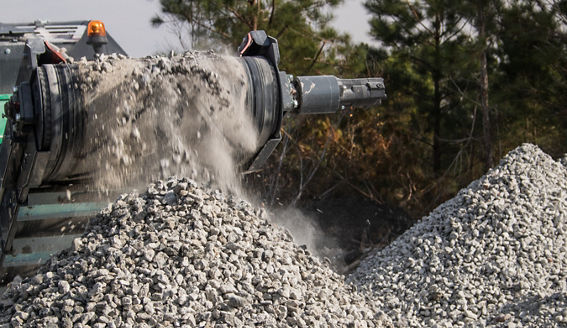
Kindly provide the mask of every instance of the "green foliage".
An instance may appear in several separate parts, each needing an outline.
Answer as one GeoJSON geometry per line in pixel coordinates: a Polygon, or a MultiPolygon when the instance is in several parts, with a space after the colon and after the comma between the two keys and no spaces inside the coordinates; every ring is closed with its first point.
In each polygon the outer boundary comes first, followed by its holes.
{"type": "MultiPolygon", "coordinates": [[[[467,1],[462,2],[421,0],[399,2],[387,0],[368,0],[366,5],[373,15],[371,34],[385,46],[389,58],[381,63],[390,97],[384,107],[385,113],[394,112],[400,117],[408,116],[410,120],[402,121],[383,115],[385,126],[392,126],[384,132],[385,136],[400,138],[406,133],[414,136],[405,140],[406,153],[399,152],[393,157],[403,164],[399,169],[416,186],[413,193],[409,187],[400,189],[403,183],[381,179],[378,175],[375,179],[387,184],[395,190],[402,190],[408,201],[396,202],[416,213],[423,213],[451,195],[484,172],[484,146],[480,100],[480,52],[486,51],[488,71],[492,144],[496,145],[496,157],[500,157],[523,142],[534,142],[556,157],[566,152],[567,96],[567,64],[565,1],[548,4],[528,0],[479,2],[467,1]],[[424,161],[435,155],[435,141],[439,142],[438,170],[429,168],[424,161]],[[479,12],[483,14],[487,42],[483,44],[478,33],[479,12]],[[400,131],[389,136],[386,131],[400,131]]],[[[393,140],[389,154],[396,148],[393,140]]]]}
{"type": "Polygon", "coordinates": [[[357,193],[376,201],[399,205],[416,217],[423,215],[485,172],[486,157],[481,100],[481,57],[485,56],[488,81],[488,112],[491,120],[489,141],[494,145],[494,157],[499,158],[522,142],[534,142],[555,157],[567,153],[567,1],[503,0],[479,1],[423,0],[367,0],[365,5],[371,14],[371,34],[380,43],[378,48],[352,43],[348,35],[341,35],[327,25],[330,17],[326,12],[341,2],[336,0],[307,0],[245,1],[161,0],[163,14],[153,20],[154,25],[188,23],[193,45],[211,46],[205,41],[220,42],[235,48],[250,29],[263,29],[279,40],[282,57],[281,69],[294,74],[333,74],[344,77],[383,76],[386,83],[388,98],[380,107],[364,111],[355,110],[324,117],[287,117],[284,126],[285,138],[263,172],[253,176],[265,200],[272,203],[288,203],[330,194],[357,193]],[[486,38],[480,37],[482,25],[486,38]]]}
{"type": "Polygon", "coordinates": [[[498,56],[502,59],[499,65],[499,71],[495,79],[495,87],[500,91],[494,94],[497,100],[502,134],[501,138],[504,144],[505,150],[513,147],[516,142],[530,142],[539,144],[545,150],[555,156],[559,156],[565,152],[565,140],[567,140],[567,123],[566,119],[567,109],[567,49],[565,29],[565,20],[561,21],[561,15],[566,13],[560,6],[539,5],[537,1],[515,1],[502,12],[500,23],[498,56]]]}
{"type": "Polygon", "coordinates": [[[279,43],[286,46],[280,47],[281,57],[281,69],[296,74],[305,74],[309,72],[333,72],[332,63],[336,52],[333,48],[335,44],[344,43],[348,38],[339,34],[328,26],[328,22],[332,17],[326,13],[327,9],[339,5],[343,0],[303,0],[299,1],[283,0],[264,1],[258,0],[241,1],[231,0],[160,0],[162,8],[162,15],[156,17],[151,21],[155,25],[168,23],[178,29],[182,28],[181,22],[188,23],[192,47],[213,47],[217,44],[227,45],[234,49],[241,43],[243,37],[251,30],[265,30],[268,34],[277,38],[279,43]]]}
{"type": "Polygon", "coordinates": [[[471,59],[461,57],[463,45],[468,43],[467,35],[461,32],[467,25],[467,20],[457,14],[463,7],[461,2],[432,0],[428,1],[406,1],[402,2],[389,0],[371,0],[366,2],[366,6],[373,15],[371,22],[371,34],[383,44],[390,54],[406,62],[409,68],[418,75],[420,80],[429,84],[429,88],[419,88],[409,92],[416,93],[415,97],[419,98],[421,103],[418,110],[425,115],[427,122],[427,129],[418,138],[426,140],[431,146],[431,163],[433,171],[437,174],[441,174],[443,156],[442,143],[446,133],[443,124],[446,113],[452,109],[448,105],[452,103],[452,98],[456,97],[451,75],[464,65],[462,61],[471,59]]]}

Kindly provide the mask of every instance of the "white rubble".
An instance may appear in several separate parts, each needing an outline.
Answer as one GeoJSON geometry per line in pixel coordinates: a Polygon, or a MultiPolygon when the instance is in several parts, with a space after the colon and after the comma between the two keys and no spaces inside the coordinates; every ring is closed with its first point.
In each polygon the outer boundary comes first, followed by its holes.
{"type": "Polygon", "coordinates": [[[428,327],[482,327],[486,326],[509,327],[567,327],[567,169],[533,145],[525,144],[508,154],[499,165],[458,193],[458,195],[440,206],[407,231],[386,248],[367,257],[350,277],[350,281],[371,292],[378,306],[393,320],[395,326],[428,327]]]}
{"type": "Polygon", "coordinates": [[[58,254],[33,277],[13,281],[0,299],[0,325],[19,327],[289,327],[381,327],[388,324],[388,318],[349,285],[345,285],[343,277],[333,272],[327,264],[314,257],[304,248],[296,245],[287,231],[270,223],[262,210],[254,208],[247,203],[217,191],[205,191],[188,178],[153,183],[144,194],[123,194],[112,206],[97,217],[83,237],[75,241],[73,249],[58,254]]]}

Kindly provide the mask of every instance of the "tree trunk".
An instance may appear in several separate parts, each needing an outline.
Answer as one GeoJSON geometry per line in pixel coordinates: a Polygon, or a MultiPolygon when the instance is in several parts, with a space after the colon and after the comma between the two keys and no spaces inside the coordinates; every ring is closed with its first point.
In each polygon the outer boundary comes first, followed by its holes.
{"type": "Polygon", "coordinates": [[[433,169],[436,175],[439,175],[441,167],[441,148],[440,141],[441,119],[441,103],[440,80],[440,73],[434,73],[434,106],[433,110],[434,128],[433,153],[433,169]]]}
{"type": "Polygon", "coordinates": [[[479,1],[478,6],[478,18],[477,28],[479,35],[479,41],[481,46],[480,53],[480,90],[481,110],[483,114],[483,139],[485,154],[485,168],[488,169],[493,166],[492,151],[491,125],[490,118],[490,111],[488,99],[489,86],[488,82],[487,61],[487,47],[484,5],[482,1],[479,1]]]}
{"type": "Polygon", "coordinates": [[[257,30],[258,28],[258,20],[260,15],[261,7],[261,1],[259,0],[257,0],[252,4],[256,6],[256,14],[254,15],[253,22],[253,30],[257,30]]]}
{"type": "Polygon", "coordinates": [[[440,143],[441,117],[441,98],[440,81],[442,76],[441,71],[442,59],[441,61],[440,42],[441,26],[439,17],[437,16],[435,20],[435,66],[433,69],[434,91],[433,118],[433,128],[434,132],[433,145],[433,170],[436,176],[440,174],[441,166],[441,147],[440,143]]]}

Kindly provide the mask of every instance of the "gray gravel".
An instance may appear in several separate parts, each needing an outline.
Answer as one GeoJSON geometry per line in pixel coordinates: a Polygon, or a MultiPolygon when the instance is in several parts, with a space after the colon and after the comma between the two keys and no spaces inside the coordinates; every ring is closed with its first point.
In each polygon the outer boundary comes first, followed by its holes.
{"type": "Polygon", "coordinates": [[[0,299],[0,325],[19,327],[252,327],[379,327],[389,324],[389,319],[351,286],[344,284],[344,278],[332,271],[326,263],[312,256],[305,248],[294,244],[289,232],[270,224],[264,211],[220,192],[203,190],[189,179],[172,179],[152,184],[145,193],[124,195],[95,219],[86,236],[75,240],[73,248],[56,256],[33,277],[13,281],[0,299]]]}
{"type": "Polygon", "coordinates": [[[567,169],[533,145],[525,144],[506,155],[498,166],[459,192],[457,196],[440,206],[387,247],[368,256],[348,279],[363,288],[368,289],[376,300],[376,305],[384,310],[397,326],[428,327],[481,327],[485,326],[506,327],[567,327],[567,169]]]}

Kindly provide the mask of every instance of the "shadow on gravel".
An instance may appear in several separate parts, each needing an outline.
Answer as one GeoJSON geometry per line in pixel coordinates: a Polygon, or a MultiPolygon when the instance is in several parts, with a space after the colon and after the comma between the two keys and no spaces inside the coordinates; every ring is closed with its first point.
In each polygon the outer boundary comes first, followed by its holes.
{"type": "MultiPolygon", "coordinates": [[[[556,319],[555,317],[565,315],[562,313],[554,313],[549,309],[559,309],[564,308],[567,312],[567,293],[555,293],[546,297],[537,296],[533,296],[520,300],[515,303],[509,303],[503,306],[498,317],[493,318],[491,322],[496,323],[506,321],[515,318],[519,318],[523,319],[527,317],[547,317],[550,323],[553,323],[556,319]]],[[[564,323],[567,327],[567,318],[564,318],[564,323]]]]}
{"type": "Polygon", "coordinates": [[[399,208],[395,208],[382,204],[378,204],[362,197],[349,196],[325,199],[312,202],[303,206],[302,210],[311,217],[315,218],[317,224],[328,237],[336,241],[344,253],[344,267],[343,272],[347,273],[356,267],[361,259],[371,250],[384,248],[407,229],[415,222],[409,215],[399,208]]]}

